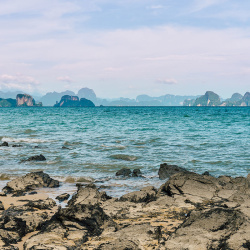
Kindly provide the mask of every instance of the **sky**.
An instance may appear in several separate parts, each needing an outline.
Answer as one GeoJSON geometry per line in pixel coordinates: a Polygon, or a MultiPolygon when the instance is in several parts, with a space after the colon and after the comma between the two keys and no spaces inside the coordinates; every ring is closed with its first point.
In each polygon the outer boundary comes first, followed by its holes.
{"type": "Polygon", "coordinates": [[[184,95],[198,95],[203,94],[208,90],[214,91],[224,98],[229,97],[236,92],[243,94],[250,89],[250,0],[154,0],[24,0],[0,0],[0,90],[5,92],[18,90],[37,95],[52,91],[60,92],[68,89],[76,92],[84,86],[93,89],[98,97],[106,98],[125,97],[134,98],[140,94],[147,94],[151,96],[158,96],[167,94],[184,95]]]}

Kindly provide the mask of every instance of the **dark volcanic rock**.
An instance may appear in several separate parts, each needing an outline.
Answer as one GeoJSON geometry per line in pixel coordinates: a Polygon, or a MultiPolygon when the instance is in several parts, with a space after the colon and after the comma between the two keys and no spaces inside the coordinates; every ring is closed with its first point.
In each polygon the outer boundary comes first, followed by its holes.
{"type": "Polygon", "coordinates": [[[23,146],[19,144],[16,144],[12,145],[12,147],[23,147],[23,146]]]}
{"type": "Polygon", "coordinates": [[[69,200],[67,199],[71,196],[69,194],[65,193],[64,193],[60,195],[55,198],[60,201],[60,202],[65,200],[69,200]]]}
{"type": "Polygon", "coordinates": [[[116,172],[116,176],[130,176],[131,174],[131,170],[127,168],[122,168],[124,169],[120,169],[120,170],[116,172]]]}
{"type": "Polygon", "coordinates": [[[163,180],[164,179],[166,179],[175,174],[181,172],[185,172],[183,173],[190,172],[185,169],[181,167],[179,167],[176,165],[169,165],[166,163],[164,163],[160,165],[160,168],[158,172],[159,176],[159,178],[163,180]]]}
{"type": "Polygon", "coordinates": [[[14,194],[19,193],[23,193],[27,191],[33,190],[34,188],[43,187],[48,187],[52,188],[60,186],[59,185],[59,181],[53,179],[47,174],[42,171],[38,172],[33,172],[25,175],[25,176],[17,178],[7,183],[7,185],[2,190],[6,193],[12,193],[14,194]]]}
{"type": "Polygon", "coordinates": [[[134,169],[132,175],[134,177],[141,177],[142,175],[141,170],[139,169],[134,169]]]}
{"type": "Polygon", "coordinates": [[[37,155],[29,157],[27,160],[23,160],[26,161],[46,161],[46,158],[41,154],[39,155],[37,155]]]}
{"type": "Polygon", "coordinates": [[[4,147],[8,147],[8,145],[9,147],[8,142],[4,141],[1,145],[0,143],[0,146],[4,147]]]}
{"type": "Polygon", "coordinates": [[[137,203],[144,202],[148,202],[156,200],[156,195],[157,191],[153,186],[149,186],[144,188],[139,191],[132,192],[124,195],[120,198],[120,201],[128,201],[137,203]]]}

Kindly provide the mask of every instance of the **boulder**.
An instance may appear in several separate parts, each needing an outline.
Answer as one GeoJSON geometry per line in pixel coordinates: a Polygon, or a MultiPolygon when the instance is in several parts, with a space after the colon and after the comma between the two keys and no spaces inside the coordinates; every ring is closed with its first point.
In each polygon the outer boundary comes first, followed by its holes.
{"type": "Polygon", "coordinates": [[[141,177],[142,175],[142,173],[140,169],[134,169],[132,175],[132,177],[141,177]]]}
{"type": "Polygon", "coordinates": [[[6,193],[14,193],[12,194],[20,193],[24,193],[24,192],[32,190],[39,187],[51,187],[49,188],[59,187],[59,181],[53,179],[47,174],[42,171],[38,171],[40,172],[34,172],[24,175],[26,176],[15,178],[17,179],[12,180],[9,182],[7,184],[2,190],[6,193]]]}
{"type": "Polygon", "coordinates": [[[60,195],[55,198],[61,202],[65,200],[69,200],[67,199],[71,196],[69,194],[65,193],[64,193],[60,195]]]}
{"type": "Polygon", "coordinates": [[[120,201],[128,201],[138,203],[144,202],[148,202],[156,200],[156,195],[157,191],[153,186],[149,186],[144,188],[139,191],[132,192],[124,195],[120,198],[120,201]]]}
{"type": "Polygon", "coordinates": [[[169,178],[173,175],[177,173],[183,172],[185,173],[190,172],[185,169],[186,168],[179,167],[176,165],[169,165],[166,163],[164,163],[160,165],[160,168],[158,172],[159,177],[161,180],[169,178]]]}
{"type": "Polygon", "coordinates": [[[46,161],[46,158],[41,154],[39,155],[37,155],[29,157],[27,160],[22,160],[22,162],[29,161],[46,161]]]}
{"type": "Polygon", "coordinates": [[[4,141],[1,145],[0,143],[0,146],[4,147],[8,147],[8,145],[9,147],[8,142],[4,141]]]}
{"type": "Polygon", "coordinates": [[[127,168],[124,168],[120,169],[120,170],[116,172],[116,176],[126,176],[127,177],[131,175],[131,170],[127,168]]]}

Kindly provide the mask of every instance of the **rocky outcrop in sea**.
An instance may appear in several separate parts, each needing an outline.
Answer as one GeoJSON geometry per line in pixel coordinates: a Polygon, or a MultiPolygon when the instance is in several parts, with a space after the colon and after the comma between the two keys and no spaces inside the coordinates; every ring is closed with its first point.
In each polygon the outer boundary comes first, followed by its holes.
{"type": "Polygon", "coordinates": [[[94,103],[88,99],[82,98],[81,97],[80,101],[78,96],[73,96],[65,95],[61,98],[60,102],[55,104],[54,107],[95,107],[94,103]]]}
{"type": "MultiPolygon", "coordinates": [[[[60,183],[41,172],[28,174],[11,181],[7,185],[3,190],[8,196],[1,196],[0,211],[0,243],[1,249],[23,249],[27,250],[40,249],[125,249],[162,249],[175,250],[188,249],[192,250],[213,249],[250,249],[250,176],[233,178],[229,176],[221,176],[216,178],[208,174],[201,175],[185,170],[174,165],[162,164],[159,172],[163,177],[170,176],[162,186],[158,189],[152,186],[124,195],[119,198],[112,198],[92,184],[84,186],[79,186],[77,191],[68,202],[66,207],[57,206],[55,202],[49,198],[40,199],[35,195],[31,196],[27,193],[34,189],[39,193],[38,187],[55,187],[60,183]],[[11,195],[20,189],[25,196],[16,197],[18,204],[8,204],[7,199],[14,199],[11,195]]],[[[68,194],[63,194],[61,199],[68,198],[68,194]]]]}

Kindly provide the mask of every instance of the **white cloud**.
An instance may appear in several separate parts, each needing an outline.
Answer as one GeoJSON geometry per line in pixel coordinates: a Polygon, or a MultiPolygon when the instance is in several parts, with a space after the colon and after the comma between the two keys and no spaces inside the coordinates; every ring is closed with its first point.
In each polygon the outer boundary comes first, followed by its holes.
{"type": "Polygon", "coordinates": [[[172,85],[173,84],[177,84],[177,80],[172,78],[168,78],[166,79],[157,79],[156,82],[162,84],[172,85]]]}
{"type": "Polygon", "coordinates": [[[39,83],[37,80],[30,76],[26,76],[21,74],[13,75],[4,74],[0,75],[0,89],[5,90],[27,90],[32,91],[36,89],[39,84],[39,83]]]}

